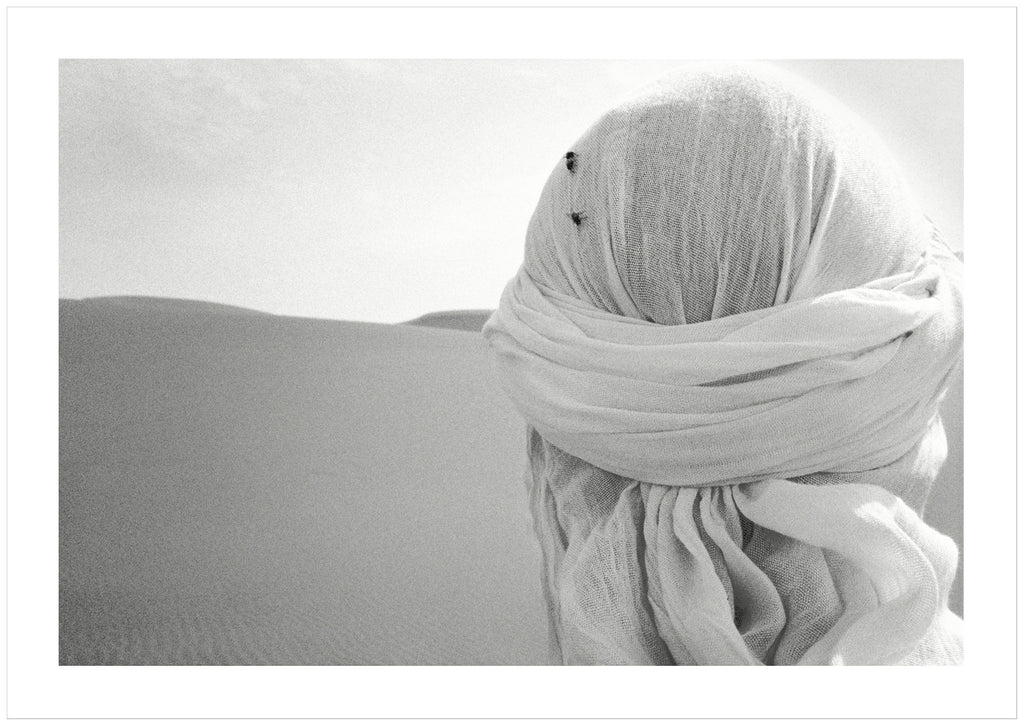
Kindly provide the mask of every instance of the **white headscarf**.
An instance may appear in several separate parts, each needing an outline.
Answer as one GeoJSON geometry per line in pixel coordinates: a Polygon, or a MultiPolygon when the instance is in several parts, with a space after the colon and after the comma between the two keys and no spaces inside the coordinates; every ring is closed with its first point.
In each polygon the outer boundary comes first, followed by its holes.
{"type": "Polygon", "coordinates": [[[959,262],[925,219],[882,147],[860,123],[812,88],[766,69],[710,66],[671,77],[602,117],[553,170],[529,226],[524,263],[485,329],[510,395],[534,431],[531,449],[536,521],[548,564],[548,595],[562,656],[567,662],[946,662],[959,659],[959,635],[944,602],[957,560],[955,544],[927,527],[901,496],[918,508],[946,452],[937,410],[962,350],[962,276],[959,262]],[[818,550],[836,587],[811,592],[798,568],[769,565],[791,547],[793,563],[818,550]],[[812,603],[825,598],[834,612],[809,631],[796,632],[796,604],[784,602],[783,589],[812,603]],[[631,537],[634,563],[626,564],[597,551],[622,549],[631,537]],[[786,539],[758,549],[751,528],[786,539]],[[601,622],[629,623],[635,633],[610,632],[601,622]],[[593,497],[599,488],[610,508],[597,514],[593,497]]]}

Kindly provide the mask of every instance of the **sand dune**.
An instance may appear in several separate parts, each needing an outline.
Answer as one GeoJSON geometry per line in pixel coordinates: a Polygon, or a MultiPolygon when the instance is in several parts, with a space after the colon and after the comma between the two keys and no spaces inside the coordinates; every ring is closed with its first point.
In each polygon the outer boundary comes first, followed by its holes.
{"type": "MultiPolygon", "coordinates": [[[[482,337],[462,330],[478,330],[486,311],[440,313],[397,326],[281,317],[207,303],[139,298],[60,301],[60,662],[64,664],[523,664],[548,662],[545,618],[539,588],[539,554],[530,529],[522,480],[524,427],[498,387],[482,337]]],[[[943,530],[960,539],[961,389],[957,388],[948,405],[951,456],[927,515],[943,530]]]]}
{"type": "Polygon", "coordinates": [[[442,311],[427,314],[405,323],[409,325],[476,331],[480,331],[494,310],[456,310],[454,311],[442,311]]]}
{"type": "Polygon", "coordinates": [[[114,308],[137,311],[166,312],[180,314],[185,313],[206,314],[267,315],[267,313],[244,307],[206,301],[160,297],[134,296],[102,296],[78,300],[61,300],[62,307],[73,304],[78,307],[99,310],[114,308]]]}
{"type": "Polygon", "coordinates": [[[60,302],[60,662],[121,664],[246,663],[297,664],[546,663],[546,621],[539,592],[539,553],[532,539],[522,482],[523,428],[492,378],[482,337],[440,329],[236,314],[219,306],[90,300],[60,302]]]}

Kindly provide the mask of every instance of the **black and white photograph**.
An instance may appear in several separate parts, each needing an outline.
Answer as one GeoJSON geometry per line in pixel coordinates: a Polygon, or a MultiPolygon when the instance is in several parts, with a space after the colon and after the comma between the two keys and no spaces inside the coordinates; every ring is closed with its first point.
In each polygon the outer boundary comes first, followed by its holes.
{"type": "Polygon", "coordinates": [[[961,280],[962,66],[958,61],[800,62],[66,60],[61,64],[60,657],[62,664],[958,664],[962,658],[962,598],[950,598],[959,567],[961,504],[963,290],[961,280]],[[565,134],[535,107],[553,99],[552,122],[574,105],[593,107],[623,86],[624,99],[565,134]],[[882,141],[836,93],[867,106],[924,183],[916,191],[882,141]],[[528,216],[518,199],[540,198],[528,216]]]}
{"type": "MultiPolygon", "coordinates": [[[[32,574],[55,598],[39,663],[63,683],[136,676],[153,684],[167,665],[181,678],[272,684],[278,666],[305,666],[288,677],[402,679],[462,679],[498,684],[500,671],[466,666],[524,666],[523,682],[605,689],[619,671],[564,666],[951,666],[947,669],[853,669],[855,677],[933,687],[952,703],[957,679],[974,678],[1007,603],[970,589],[992,578],[992,535],[1012,543],[1015,491],[976,461],[1013,473],[1015,426],[993,423],[1015,405],[1012,354],[965,354],[965,340],[993,339],[974,305],[991,307],[993,238],[973,231],[972,188],[986,179],[965,153],[983,134],[969,100],[981,96],[966,51],[885,53],[774,51],[671,52],[593,53],[609,15],[580,8],[579,57],[527,50],[473,55],[429,53],[325,45],[311,28],[307,52],[166,51],[61,51],[51,62],[54,233],[50,282],[56,391],[49,378],[55,481],[33,483],[47,491],[50,570],[32,574]],[[989,386],[1010,385],[1003,397],[971,394],[970,368],[990,361],[989,386]],[[973,501],[994,510],[972,527],[973,501]]],[[[241,716],[412,715],[409,704],[354,710],[257,710],[267,685],[241,716]]],[[[623,11],[622,22],[683,22],[687,8],[623,11]]],[[[448,9],[446,17],[489,28],[491,9],[448,9]]],[[[8,499],[8,553],[17,550],[18,499],[8,499]]],[[[543,716],[540,703],[469,715],[543,716]]],[[[8,259],[8,309],[15,320],[17,265],[8,259]]],[[[614,716],[592,701],[557,716],[614,716]]],[[[230,716],[192,703],[164,715],[230,716]]],[[[268,18],[273,13],[221,8],[221,19],[268,18]]],[[[844,715],[910,715],[854,703],[844,715]]],[[[571,17],[535,7],[515,22],[571,17]]],[[[702,682],[723,682],[720,669],[696,669],[702,682]]],[[[392,17],[426,23],[425,8],[392,17]]],[[[20,396],[9,368],[9,403],[20,396]]]]}

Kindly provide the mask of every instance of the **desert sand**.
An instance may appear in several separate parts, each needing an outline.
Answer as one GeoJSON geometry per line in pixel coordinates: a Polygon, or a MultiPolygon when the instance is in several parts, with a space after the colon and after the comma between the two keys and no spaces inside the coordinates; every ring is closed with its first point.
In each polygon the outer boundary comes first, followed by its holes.
{"type": "Polygon", "coordinates": [[[492,378],[482,335],[454,330],[279,317],[208,304],[119,298],[60,302],[60,662],[116,664],[500,664],[546,663],[546,620],[539,589],[539,552],[533,541],[522,477],[524,429],[492,378]]]}
{"type": "MultiPolygon", "coordinates": [[[[532,534],[523,479],[525,427],[501,391],[479,329],[488,311],[433,313],[404,326],[285,317],[208,303],[150,298],[98,298],[60,303],[60,664],[549,664],[546,617],[541,597],[539,551],[532,534]]],[[[933,524],[962,543],[962,386],[958,382],[945,407],[951,454],[926,513],[933,524]]],[[[959,583],[953,608],[963,612],[959,583]]]]}
{"type": "Polygon", "coordinates": [[[455,310],[430,313],[409,321],[405,324],[431,327],[464,330],[479,332],[494,310],[455,310]]]}

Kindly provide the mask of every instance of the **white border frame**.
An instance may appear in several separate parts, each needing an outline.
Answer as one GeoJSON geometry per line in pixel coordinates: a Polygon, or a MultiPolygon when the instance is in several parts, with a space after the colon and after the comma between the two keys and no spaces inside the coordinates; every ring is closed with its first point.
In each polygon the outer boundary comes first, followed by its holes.
{"type": "Polygon", "coordinates": [[[1015,340],[1009,335],[1011,310],[1016,310],[1015,267],[1007,262],[1015,239],[1016,9],[963,8],[476,8],[8,8],[8,83],[8,285],[7,712],[9,717],[764,717],[1010,717],[1016,714],[1016,559],[1015,379],[1015,340]],[[967,664],[959,668],[891,669],[674,669],[497,667],[484,668],[280,667],[58,667],[57,662],[57,60],[89,57],[120,58],[207,57],[304,58],[960,58],[965,60],[965,229],[968,288],[965,421],[965,500],[967,664]]]}

